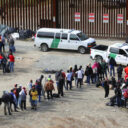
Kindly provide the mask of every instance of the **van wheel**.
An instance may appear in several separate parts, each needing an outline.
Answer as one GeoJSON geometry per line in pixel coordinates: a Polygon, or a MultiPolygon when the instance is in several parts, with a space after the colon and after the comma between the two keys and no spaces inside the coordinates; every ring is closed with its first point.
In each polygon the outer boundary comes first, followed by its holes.
{"type": "Polygon", "coordinates": [[[102,62],[103,60],[104,59],[100,56],[96,56],[95,58],[97,61],[98,62],[102,62]]]}
{"type": "Polygon", "coordinates": [[[86,50],[85,47],[79,47],[78,52],[82,54],[85,54],[86,50]]]}
{"type": "Polygon", "coordinates": [[[47,44],[42,44],[41,47],[41,51],[46,52],[48,51],[48,47],[47,44]]]}

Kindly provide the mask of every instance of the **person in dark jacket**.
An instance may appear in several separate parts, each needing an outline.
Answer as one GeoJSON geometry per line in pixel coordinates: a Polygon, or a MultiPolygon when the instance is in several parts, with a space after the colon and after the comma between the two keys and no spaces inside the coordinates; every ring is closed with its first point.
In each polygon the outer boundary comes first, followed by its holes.
{"type": "Polygon", "coordinates": [[[38,101],[41,102],[41,97],[42,87],[40,82],[39,80],[36,86],[36,89],[38,93],[38,101]]]}
{"type": "Polygon", "coordinates": [[[106,77],[103,83],[104,88],[105,92],[105,97],[103,98],[107,98],[109,94],[109,83],[107,78],[106,77]]]}
{"type": "Polygon", "coordinates": [[[104,59],[101,63],[102,71],[102,76],[103,78],[107,77],[107,64],[104,59]]]}
{"type": "Polygon", "coordinates": [[[3,73],[6,73],[6,71],[7,59],[5,56],[6,55],[3,55],[2,64],[1,62],[2,65],[3,73]]]}
{"type": "Polygon", "coordinates": [[[121,105],[121,95],[122,97],[121,92],[120,85],[117,85],[117,88],[115,90],[115,94],[117,101],[117,106],[120,107],[121,105]]]}
{"type": "Polygon", "coordinates": [[[115,70],[116,62],[114,58],[112,57],[111,56],[109,61],[110,69],[110,76],[114,76],[115,78],[115,70]]]}
{"type": "Polygon", "coordinates": [[[78,71],[77,65],[75,65],[73,70],[73,74],[75,79],[75,86],[77,86],[77,76],[76,72],[78,71]]]}
{"type": "MultiPolygon", "coordinates": [[[[85,72],[85,74],[87,78],[87,83],[90,84],[90,80],[92,75],[93,75],[93,71],[90,65],[91,64],[87,65],[85,72]]],[[[93,78],[92,81],[93,83],[93,78]]]]}
{"type": "Polygon", "coordinates": [[[64,96],[63,89],[64,83],[64,79],[61,71],[59,78],[58,79],[58,92],[59,96],[62,95],[60,96],[64,96]]]}
{"type": "Polygon", "coordinates": [[[123,68],[121,64],[120,64],[117,69],[118,79],[119,81],[122,77],[123,68]]]}

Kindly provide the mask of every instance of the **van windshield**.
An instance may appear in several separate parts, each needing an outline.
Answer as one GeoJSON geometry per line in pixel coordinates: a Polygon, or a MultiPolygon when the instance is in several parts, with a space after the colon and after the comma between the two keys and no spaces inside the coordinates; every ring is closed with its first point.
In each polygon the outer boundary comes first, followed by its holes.
{"type": "Polygon", "coordinates": [[[88,38],[85,34],[81,32],[82,33],[78,33],[77,35],[81,41],[85,40],[89,39],[88,38]]]}

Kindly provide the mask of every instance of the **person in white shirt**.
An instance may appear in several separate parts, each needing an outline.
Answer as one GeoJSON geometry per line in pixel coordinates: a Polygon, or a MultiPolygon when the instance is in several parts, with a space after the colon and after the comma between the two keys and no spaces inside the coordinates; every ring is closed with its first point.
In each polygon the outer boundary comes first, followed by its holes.
{"type": "Polygon", "coordinates": [[[72,72],[69,72],[69,69],[66,74],[66,81],[67,91],[68,89],[68,84],[70,87],[70,91],[72,88],[72,81],[71,80],[72,76],[72,72]]]}
{"type": "Polygon", "coordinates": [[[77,89],[79,84],[80,84],[80,88],[81,88],[83,76],[83,71],[81,70],[81,66],[77,72],[76,71],[78,81],[77,79],[77,89]]]}

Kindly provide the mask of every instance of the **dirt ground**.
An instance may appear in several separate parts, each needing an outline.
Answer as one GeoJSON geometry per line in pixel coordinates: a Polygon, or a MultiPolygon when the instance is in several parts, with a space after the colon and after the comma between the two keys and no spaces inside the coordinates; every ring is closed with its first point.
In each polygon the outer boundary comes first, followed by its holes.
{"type": "MultiPolygon", "coordinates": [[[[44,100],[43,98],[41,103],[38,103],[38,107],[37,111],[32,111],[30,107],[29,98],[28,96],[27,100],[27,111],[13,112],[13,116],[4,116],[3,109],[3,104],[0,108],[0,128],[58,128],[128,128],[128,111],[123,108],[113,107],[109,107],[104,104],[110,99],[104,100],[104,90],[101,88],[96,88],[94,84],[89,86],[85,84],[83,84],[82,89],[78,89],[74,86],[72,91],[65,91],[65,96],[61,98],[50,100],[44,100]]],[[[91,61],[88,54],[82,55],[78,54],[77,52],[61,51],[52,50],[52,51],[46,53],[42,53],[38,48],[33,48],[33,41],[16,41],[16,49],[17,51],[15,55],[16,59],[15,66],[15,72],[10,74],[3,74],[0,70],[0,97],[4,90],[9,90],[14,87],[14,84],[20,84],[28,88],[27,85],[30,79],[36,80],[42,73],[41,71],[46,68],[50,69],[51,68],[62,69],[66,70],[70,66],[74,66],[74,64],[83,65],[84,68],[91,61]]],[[[113,42],[122,42],[124,41],[108,40],[103,40],[97,39],[98,44],[105,43],[110,44],[113,42]]],[[[110,91],[110,98],[113,94],[113,91],[110,91]]],[[[53,80],[55,75],[52,75],[53,80]]],[[[44,79],[43,83],[46,81],[44,79]]]]}

